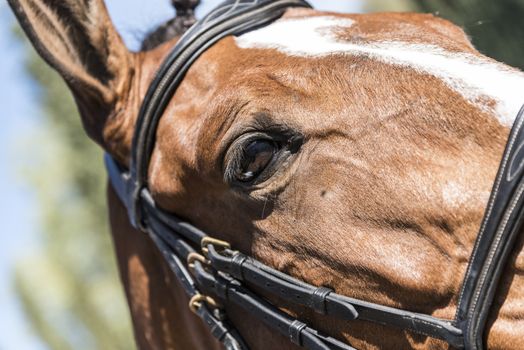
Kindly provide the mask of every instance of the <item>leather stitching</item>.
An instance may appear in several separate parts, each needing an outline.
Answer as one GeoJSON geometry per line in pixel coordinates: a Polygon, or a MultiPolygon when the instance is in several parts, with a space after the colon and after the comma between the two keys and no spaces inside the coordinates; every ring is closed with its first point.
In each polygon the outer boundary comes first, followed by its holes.
{"type": "MultiPolygon", "coordinates": [[[[497,197],[501,182],[507,166],[508,161],[516,139],[519,133],[521,127],[524,121],[523,117],[519,122],[515,132],[510,141],[508,148],[509,152],[507,152],[504,156],[503,162],[501,164],[501,169],[497,177],[491,198],[485,216],[487,218],[489,218],[492,212],[494,203],[497,197]]],[[[475,245],[472,252],[472,256],[474,256],[477,250],[481,240],[485,232],[485,230],[488,220],[484,220],[476,240],[475,245]]],[[[459,297],[458,303],[458,307],[455,316],[455,321],[457,321],[459,316],[464,295],[467,280],[465,279],[463,283],[459,297]]],[[[471,272],[473,266],[471,263],[474,260],[472,259],[469,265],[464,278],[467,278],[471,272]]]]}

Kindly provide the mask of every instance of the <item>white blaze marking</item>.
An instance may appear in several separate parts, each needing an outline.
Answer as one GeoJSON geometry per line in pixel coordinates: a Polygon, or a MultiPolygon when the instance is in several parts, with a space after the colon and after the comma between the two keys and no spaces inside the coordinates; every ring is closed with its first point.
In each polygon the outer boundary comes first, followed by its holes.
{"type": "Polygon", "coordinates": [[[415,44],[391,41],[368,44],[357,44],[339,41],[332,30],[341,27],[350,27],[355,21],[333,17],[306,17],[297,19],[284,19],[262,28],[242,35],[236,38],[237,45],[242,48],[273,48],[291,56],[318,57],[343,53],[353,55],[365,55],[385,63],[394,65],[407,66],[419,72],[437,77],[478,107],[488,112],[494,113],[501,123],[507,126],[511,125],[524,101],[524,73],[520,71],[487,58],[465,53],[449,52],[435,45],[425,44],[415,44]],[[487,104],[486,97],[496,102],[494,109],[487,104]]]}

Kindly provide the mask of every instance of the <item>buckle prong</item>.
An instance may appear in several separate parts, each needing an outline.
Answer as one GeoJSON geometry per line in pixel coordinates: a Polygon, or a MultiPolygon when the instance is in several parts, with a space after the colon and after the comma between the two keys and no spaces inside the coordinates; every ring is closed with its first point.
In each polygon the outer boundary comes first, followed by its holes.
{"type": "Polygon", "coordinates": [[[207,265],[210,263],[209,262],[204,256],[200,254],[195,252],[191,252],[187,257],[187,264],[189,268],[193,269],[194,267],[194,262],[197,261],[201,262],[203,265],[207,265]]]}
{"type": "Polygon", "coordinates": [[[203,254],[207,259],[208,255],[208,245],[212,245],[220,250],[230,249],[231,247],[229,243],[228,242],[217,239],[207,236],[202,238],[201,243],[201,249],[203,254]]]}
{"type": "Polygon", "coordinates": [[[212,298],[206,295],[203,295],[199,293],[197,294],[196,294],[190,299],[189,303],[189,307],[192,312],[196,314],[197,313],[199,308],[202,306],[202,302],[204,302],[210,306],[215,309],[219,308],[219,306],[217,302],[212,298]]]}

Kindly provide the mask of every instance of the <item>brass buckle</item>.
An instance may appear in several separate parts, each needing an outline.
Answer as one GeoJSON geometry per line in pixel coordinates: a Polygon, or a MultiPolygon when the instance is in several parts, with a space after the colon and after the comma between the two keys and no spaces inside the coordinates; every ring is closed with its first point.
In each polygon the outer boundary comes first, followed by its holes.
{"type": "Polygon", "coordinates": [[[194,269],[194,262],[197,261],[201,262],[203,265],[207,265],[210,263],[209,262],[204,256],[200,254],[195,252],[191,252],[187,257],[187,264],[189,268],[194,269]]]}
{"type": "Polygon", "coordinates": [[[231,247],[229,243],[224,241],[220,240],[207,236],[202,238],[201,243],[201,249],[203,254],[207,259],[208,255],[208,250],[207,246],[211,244],[212,245],[220,250],[230,249],[231,247]]]}
{"type": "Polygon", "coordinates": [[[191,298],[189,302],[189,307],[192,312],[196,314],[201,306],[202,306],[202,302],[204,302],[215,309],[219,307],[218,303],[212,298],[208,296],[198,293],[191,298]]]}

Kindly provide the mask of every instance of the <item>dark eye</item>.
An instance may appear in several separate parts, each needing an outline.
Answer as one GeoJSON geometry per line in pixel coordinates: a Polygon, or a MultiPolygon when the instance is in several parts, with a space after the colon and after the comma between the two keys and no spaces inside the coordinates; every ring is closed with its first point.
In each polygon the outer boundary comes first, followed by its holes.
{"type": "Polygon", "coordinates": [[[269,131],[263,132],[259,131],[249,132],[241,135],[231,143],[223,157],[223,165],[222,169],[225,183],[229,184],[234,189],[248,192],[263,188],[269,184],[269,181],[273,176],[284,173],[288,166],[300,149],[304,141],[304,137],[300,134],[291,132],[286,129],[280,128],[277,132],[273,131],[269,131]]]}
{"type": "Polygon", "coordinates": [[[235,176],[238,181],[244,182],[248,182],[253,180],[264,171],[273,158],[278,149],[277,145],[272,140],[258,139],[250,142],[242,151],[241,158],[238,163],[237,168],[235,172],[235,176]]]}

